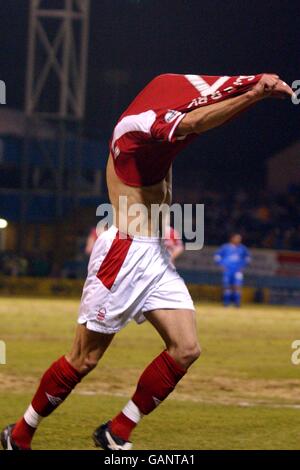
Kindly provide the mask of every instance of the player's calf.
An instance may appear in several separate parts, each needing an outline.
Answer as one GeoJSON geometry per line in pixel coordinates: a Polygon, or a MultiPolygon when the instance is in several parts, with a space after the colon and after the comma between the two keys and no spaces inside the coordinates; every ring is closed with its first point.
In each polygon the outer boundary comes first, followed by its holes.
{"type": "Polygon", "coordinates": [[[52,364],[43,375],[38,388],[31,403],[27,409],[23,417],[19,420],[11,431],[11,438],[15,445],[23,449],[29,449],[35,432],[42,419],[49,415],[64,401],[79,382],[86,375],[95,367],[113,338],[113,335],[106,335],[89,331],[81,324],[77,330],[76,336],[72,350],[68,357],[63,356],[52,364]]]}
{"type": "Polygon", "coordinates": [[[10,450],[15,450],[20,449],[25,450],[30,449],[32,439],[35,432],[42,419],[52,413],[67,397],[74,388],[81,380],[81,375],[67,360],[64,356],[52,364],[48,370],[44,374],[41,380],[38,388],[31,403],[27,409],[24,415],[13,427],[4,429],[1,438],[3,447],[5,441],[4,437],[7,436],[7,444],[6,448],[10,450]]]}
{"type": "Polygon", "coordinates": [[[118,450],[119,445],[119,449],[125,450],[131,448],[131,442],[129,441],[131,433],[143,416],[152,412],[160,403],[166,399],[185,374],[188,368],[200,355],[200,348],[198,342],[191,341],[177,345],[175,344],[169,345],[168,349],[160,354],[145,370],[139,379],[136,390],[132,398],[118,415],[110,422],[98,428],[93,435],[95,443],[105,449],[113,449],[118,450]]]}

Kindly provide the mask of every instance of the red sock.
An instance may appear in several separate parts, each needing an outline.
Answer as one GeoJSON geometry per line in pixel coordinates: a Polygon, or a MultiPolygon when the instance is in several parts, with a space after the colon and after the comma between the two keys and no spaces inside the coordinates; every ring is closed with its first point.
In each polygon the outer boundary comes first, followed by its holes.
{"type": "Polygon", "coordinates": [[[132,400],[143,414],[147,415],[156,408],[156,406],[166,398],[174,389],[176,385],[185,374],[186,370],[182,369],[168,353],[167,351],[164,351],[147,367],[140,378],[135,392],[132,398],[132,400]]]}
{"type": "Polygon", "coordinates": [[[130,435],[134,428],[136,427],[137,423],[128,418],[123,412],[120,412],[111,422],[109,426],[109,427],[113,434],[114,434],[119,437],[120,437],[126,441],[128,441],[130,437],[130,435]]]}
{"type": "Polygon", "coordinates": [[[51,365],[49,369],[44,373],[39,386],[30,406],[27,410],[23,418],[18,421],[13,431],[12,436],[16,443],[23,448],[29,448],[31,443],[32,438],[41,418],[47,416],[55,410],[59,404],[63,402],[81,379],[81,375],[63,356],[51,365]]]}
{"type": "Polygon", "coordinates": [[[21,446],[22,449],[29,449],[33,437],[36,430],[36,428],[34,428],[28,425],[23,416],[16,424],[16,425],[12,433],[12,436],[16,443],[21,446]]]}
{"type": "Polygon", "coordinates": [[[147,415],[152,411],[172,392],[179,381],[184,375],[186,371],[180,367],[168,353],[167,351],[164,351],[147,367],[141,376],[138,383],[137,388],[131,400],[126,406],[121,413],[116,416],[110,424],[110,428],[113,433],[125,440],[129,440],[130,435],[140,418],[136,415],[147,415]]]}

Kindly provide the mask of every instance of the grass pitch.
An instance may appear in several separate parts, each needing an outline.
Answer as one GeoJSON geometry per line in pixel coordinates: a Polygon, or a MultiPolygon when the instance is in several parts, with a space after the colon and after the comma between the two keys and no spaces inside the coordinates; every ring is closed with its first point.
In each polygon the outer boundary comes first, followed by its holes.
{"type": "MultiPolygon", "coordinates": [[[[293,308],[258,306],[245,306],[240,310],[228,309],[212,304],[198,304],[197,309],[199,335],[203,350],[202,357],[192,367],[171,397],[141,423],[133,434],[134,450],[145,449],[300,449],[300,367],[291,364],[291,343],[296,339],[300,339],[300,309],[293,308]]],[[[134,390],[138,377],[146,365],[161,351],[163,344],[156,332],[148,323],[138,326],[132,323],[118,334],[96,370],[83,381],[63,405],[51,416],[42,423],[33,442],[35,449],[94,449],[90,436],[96,426],[115,415],[126,402],[134,390]]],[[[16,420],[25,410],[35,390],[39,377],[54,359],[69,351],[76,323],[78,300],[24,299],[0,298],[0,339],[7,343],[7,365],[0,365],[0,428],[16,420]]]]}

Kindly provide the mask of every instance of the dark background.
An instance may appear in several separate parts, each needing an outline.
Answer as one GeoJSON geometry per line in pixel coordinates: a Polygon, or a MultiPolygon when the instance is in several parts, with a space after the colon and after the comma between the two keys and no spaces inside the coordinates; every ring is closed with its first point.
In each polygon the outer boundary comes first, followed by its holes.
{"type": "MultiPolygon", "coordinates": [[[[169,0],[92,0],[85,134],[94,137],[107,139],[117,118],[139,90],[155,75],[166,72],[217,75],[226,74],[231,75],[264,72],[276,72],[290,84],[300,77],[299,63],[300,55],[300,16],[299,3],[295,1],[273,1],[169,0]],[[117,75],[123,79],[119,81],[113,79],[117,75]]],[[[178,160],[177,165],[190,165],[193,171],[193,178],[189,183],[228,187],[263,185],[265,172],[265,160],[299,138],[299,107],[292,105],[290,101],[269,101],[262,102],[254,109],[224,127],[200,137],[178,160]]],[[[26,0],[0,0],[1,27],[0,68],[0,78],[6,82],[8,107],[23,108],[29,4],[26,0]]]]}

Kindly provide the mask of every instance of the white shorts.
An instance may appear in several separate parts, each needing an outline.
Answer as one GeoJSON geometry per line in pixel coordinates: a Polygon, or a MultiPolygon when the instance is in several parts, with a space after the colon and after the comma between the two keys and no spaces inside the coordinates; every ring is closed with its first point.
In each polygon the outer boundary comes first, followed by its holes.
{"type": "Polygon", "coordinates": [[[138,323],[142,323],[145,319],[143,313],[158,309],[194,309],[193,301],[183,280],[179,275],[170,260],[170,256],[162,239],[155,237],[138,237],[121,239],[117,228],[112,226],[96,240],[89,263],[87,278],[83,290],[79,312],[78,324],[85,324],[89,330],[110,334],[116,333],[133,319],[138,323]]]}

